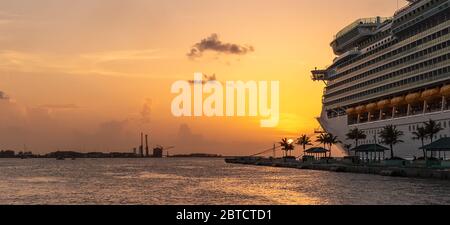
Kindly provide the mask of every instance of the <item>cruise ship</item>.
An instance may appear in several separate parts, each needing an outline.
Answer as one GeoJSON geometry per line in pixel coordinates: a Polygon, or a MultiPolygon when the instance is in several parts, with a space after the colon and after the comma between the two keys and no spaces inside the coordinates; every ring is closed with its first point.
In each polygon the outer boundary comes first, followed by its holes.
{"type": "Polygon", "coordinates": [[[437,121],[444,129],[434,138],[450,137],[450,0],[409,0],[406,6],[396,11],[392,18],[379,17],[359,19],[338,32],[330,44],[336,56],[332,64],[324,69],[316,69],[312,71],[312,80],[317,81],[323,81],[325,85],[323,96],[323,109],[318,121],[324,131],[336,135],[343,142],[339,147],[342,151],[346,143],[355,145],[353,140],[346,140],[346,135],[350,129],[357,128],[365,132],[367,139],[361,140],[359,144],[371,144],[380,143],[378,133],[387,125],[394,125],[405,134],[401,139],[405,142],[395,146],[395,152],[396,156],[407,158],[419,157],[423,154],[420,148],[421,142],[413,139],[412,133],[425,122],[431,119],[437,121]]]}

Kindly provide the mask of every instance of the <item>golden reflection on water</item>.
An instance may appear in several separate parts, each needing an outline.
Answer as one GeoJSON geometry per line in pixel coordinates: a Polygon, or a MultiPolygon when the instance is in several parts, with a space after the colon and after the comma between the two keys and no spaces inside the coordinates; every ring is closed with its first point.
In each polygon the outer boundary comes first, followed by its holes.
{"type": "Polygon", "coordinates": [[[66,161],[46,160],[0,160],[0,204],[155,204],[159,205],[170,204],[195,204],[208,205],[212,204],[239,205],[309,205],[344,204],[450,204],[449,182],[394,178],[360,174],[331,173],[327,172],[225,164],[222,159],[179,159],[147,160],[87,160],[66,161]]]}
{"type": "MultiPolygon", "coordinates": [[[[261,179],[251,179],[245,178],[225,177],[218,180],[203,182],[202,185],[206,188],[234,195],[240,195],[245,196],[244,199],[251,197],[256,197],[256,199],[262,199],[256,204],[294,205],[313,205],[324,204],[324,201],[317,197],[310,196],[310,194],[292,190],[296,188],[295,184],[286,180],[287,178],[276,174],[280,172],[280,168],[262,167],[254,167],[263,173],[272,174],[266,176],[261,179]]],[[[247,204],[244,201],[243,204],[247,204]]]]}
{"type": "Polygon", "coordinates": [[[237,194],[241,195],[252,196],[262,198],[267,200],[266,202],[262,201],[257,204],[276,204],[283,205],[287,204],[296,205],[316,205],[321,203],[320,199],[312,197],[310,197],[306,194],[293,191],[287,189],[286,185],[281,183],[275,184],[261,184],[253,183],[249,184],[244,181],[240,179],[230,178],[224,178],[219,181],[205,183],[204,185],[208,186],[211,188],[216,189],[219,187],[220,191],[230,194],[237,194]],[[219,182],[221,186],[217,186],[219,182]]]}

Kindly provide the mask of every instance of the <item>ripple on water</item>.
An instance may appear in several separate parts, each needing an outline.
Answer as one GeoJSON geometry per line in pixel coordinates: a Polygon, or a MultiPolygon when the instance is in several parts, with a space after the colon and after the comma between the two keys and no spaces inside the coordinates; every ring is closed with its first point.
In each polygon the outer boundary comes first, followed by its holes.
{"type": "Polygon", "coordinates": [[[179,179],[184,179],[184,177],[172,174],[167,174],[152,172],[142,172],[135,174],[122,175],[118,175],[115,177],[122,179],[164,179],[176,180],[179,179]]]}
{"type": "Polygon", "coordinates": [[[20,178],[15,178],[14,180],[19,182],[36,183],[62,183],[67,181],[64,178],[60,177],[18,177],[20,178]]]}
{"type": "Polygon", "coordinates": [[[147,160],[133,159],[109,159],[65,161],[47,160],[8,160],[0,159],[0,204],[260,204],[264,205],[269,204],[450,204],[450,182],[446,181],[397,178],[361,174],[335,173],[316,171],[225,164],[222,159],[151,159],[147,160]]]}

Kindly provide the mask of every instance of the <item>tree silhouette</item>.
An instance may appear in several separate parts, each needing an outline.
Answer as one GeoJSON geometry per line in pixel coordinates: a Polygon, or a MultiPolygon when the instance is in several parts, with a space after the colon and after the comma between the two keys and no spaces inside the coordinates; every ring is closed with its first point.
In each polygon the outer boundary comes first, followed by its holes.
{"type": "Polygon", "coordinates": [[[286,153],[285,157],[287,157],[289,153],[295,149],[295,147],[292,141],[288,140],[287,138],[283,138],[279,143],[281,146],[283,151],[287,152],[286,153]]]}
{"type": "Polygon", "coordinates": [[[382,131],[380,133],[380,137],[382,141],[383,144],[391,146],[390,147],[391,155],[391,159],[395,158],[394,157],[394,146],[399,143],[403,143],[404,141],[399,138],[405,134],[401,131],[397,130],[395,126],[391,125],[387,125],[389,126],[384,127],[382,131]]]}
{"type": "Polygon", "coordinates": [[[298,139],[297,137],[296,144],[302,146],[303,148],[303,154],[305,155],[306,150],[306,146],[311,145],[312,145],[311,139],[306,135],[304,134],[305,135],[301,135],[298,139]]]}
{"type": "Polygon", "coordinates": [[[425,160],[427,158],[426,151],[424,148],[423,150],[424,144],[425,139],[427,139],[429,135],[425,127],[419,127],[416,131],[412,133],[413,135],[413,139],[416,140],[420,140],[422,145],[422,149],[424,157],[425,160]]]}
{"type": "Polygon", "coordinates": [[[346,135],[348,140],[354,140],[355,142],[355,147],[356,149],[359,145],[359,140],[362,140],[367,138],[366,134],[361,130],[357,129],[359,128],[353,128],[355,129],[351,129],[346,135]]]}

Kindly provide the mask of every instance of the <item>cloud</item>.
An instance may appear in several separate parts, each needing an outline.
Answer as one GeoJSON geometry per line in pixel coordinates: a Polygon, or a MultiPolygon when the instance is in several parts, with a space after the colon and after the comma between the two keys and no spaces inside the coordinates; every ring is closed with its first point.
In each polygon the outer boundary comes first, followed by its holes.
{"type": "Polygon", "coordinates": [[[178,141],[185,143],[195,143],[199,142],[204,141],[203,136],[199,134],[195,134],[192,132],[190,127],[186,124],[181,124],[179,128],[178,135],[178,141]]]}
{"type": "Polygon", "coordinates": [[[208,82],[214,81],[218,81],[216,75],[217,74],[210,75],[212,76],[205,74],[203,74],[203,79],[201,81],[193,80],[188,80],[189,83],[193,85],[196,84],[206,84],[208,82]]]}
{"type": "Polygon", "coordinates": [[[152,100],[148,98],[147,98],[144,103],[141,110],[140,114],[141,118],[141,123],[143,124],[147,124],[151,122],[152,103],[152,100]]]}
{"type": "Polygon", "coordinates": [[[9,98],[4,92],[0,91],[0,100],[9,100],[9,98]]]}
{"type": "Polygon", "coordinates": [[[224,43],[219,40],[219,36],[216,34],[211,34],[210,36],[202,40],[194,45],[191,49],[187,56],[191,58],[197,58],[202,56],[205,51],[211,51],[225,54],[236,55],[244,55],[254,51],[254,48],[252,46],[242,45],[231,43],[224,43]]]}
{"type": "Polygon", "coordinates": [[[98,63],[105,62],[126,61],[147,60],[151,60],[160,59],[164,57],[162,56],[157,54],[159,50],[155,49],[143,49],[139,50],[131,50],[113,51],[99,52],[81,55],[81,56],[90,60],[98,63]]]}
{"type": "Polygon", "coordinates": [[[5,50],[0,50],[0,71],[34,73],[59,73],[80,75],[89,74],[93,74],[109,76],[146,76],[155,69],[149,65],[155,60],[161,59],[166,56],[156,54],[158,50],[146,49],[141,50],[129,50],[117,51],[97,52],[78,54],[56,53],[51,53],[27,51],[5,50]]]}
{"type": "Polygon", "coordinates": [[[0,25],[7,25],[12,23],[16,21],[23,16],[21,15],[12,13],[1,11],[0,12],[0,25]]]}
{"type": "Polygon", "coordinates": [[[46,105],[42,105],[41,107],[46,109],[55,110],[64,110],[77,109],[80,107],[74,104],[48,104],[46,105]]]}

